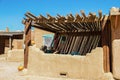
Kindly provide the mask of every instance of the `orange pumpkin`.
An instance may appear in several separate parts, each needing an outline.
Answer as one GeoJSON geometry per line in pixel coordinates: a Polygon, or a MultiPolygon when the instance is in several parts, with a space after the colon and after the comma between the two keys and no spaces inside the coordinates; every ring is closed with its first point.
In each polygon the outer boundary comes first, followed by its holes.
{"type": "Polygon", "coordinates": [[[35,43],[35,41],[31,41],[31,45],[34,45],[35,43]]]}
{"type": "Polygon", "coordinates": [[[20,66],[22,65],[18,66],[18,71],[22,71],[24,68],[24,66],[20,66]]]}

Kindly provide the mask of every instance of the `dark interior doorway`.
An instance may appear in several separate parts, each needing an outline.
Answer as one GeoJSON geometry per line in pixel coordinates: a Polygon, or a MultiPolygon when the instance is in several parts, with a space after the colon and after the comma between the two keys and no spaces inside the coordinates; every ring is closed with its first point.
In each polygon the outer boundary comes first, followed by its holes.
{"type": "Polygon", "coordinates": [[[4,54],[5,48],[5,42],[4,38],[0,37],[0,54],[4,54]]]}

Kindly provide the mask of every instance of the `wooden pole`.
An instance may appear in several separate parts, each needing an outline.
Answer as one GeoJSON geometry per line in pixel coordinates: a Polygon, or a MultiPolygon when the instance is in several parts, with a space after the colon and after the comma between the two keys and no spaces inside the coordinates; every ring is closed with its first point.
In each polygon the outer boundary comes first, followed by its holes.
{"type": "Polygon", "coordinates": [[[24,56],[24,68],[27,68],[28,60],[29,47],[31,42],[31,21],[27,21],[29,22],[26,22],[25,27],[25,43],[24,56]]]}
{"type": "Polygon", "coordinates": [[[107,23],[108,19],[108,16],[105,16],[102,24],[102,42],[103,52],[104,53],[103,56],[104,61],[103,59],[104,66],[103,64],[104,68],[105,73],[106,72],[110,72],[110,60],[109,62],[110,56],[110,47],[109,43],[110,39],[109,40],[110,35],[108,35],[109,33],[110,26],[107,25],[111,23],[107,23]]]}
{"type": "Polygon", "coordinates": [[[10,35],[9,40],[9,48],[11,51],[12,47],[12,39],[10,35]]]}

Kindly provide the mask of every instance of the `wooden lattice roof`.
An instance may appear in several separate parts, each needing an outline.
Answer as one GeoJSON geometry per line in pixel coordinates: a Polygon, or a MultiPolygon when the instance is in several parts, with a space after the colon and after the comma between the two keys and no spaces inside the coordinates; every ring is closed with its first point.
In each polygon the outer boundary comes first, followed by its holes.
{"type": "Polygon", "coordinates": [[[101,26],[102,21],[104,20],[106,16],[104,15],[103,17],[102,12],[101,10],[98,11],[98,15],[97,17],[95,13],[91,13],[91,12],[86,16],[83,10],[79,11],[81,12],[81,16],[80,14],[76,14],[74,17],[72,14],[70,14],[66,16],[62,16],[58,14],[56,15],[58,16],[54,17],[49,14],[47,14],[47,17],[45,17],[42,15],[36,16],[32,14],[29,12],[28,12],[25,14],[26,18],[24,18],[23,23],[24,24],[29,21],[31,21],[31,26],[40,28],[41,29],[57,33],[66,32],[83,32],[87,31],[85,32],[89,31],[87,32],[92,31],[101,31],[102,27],[101,26]]]}

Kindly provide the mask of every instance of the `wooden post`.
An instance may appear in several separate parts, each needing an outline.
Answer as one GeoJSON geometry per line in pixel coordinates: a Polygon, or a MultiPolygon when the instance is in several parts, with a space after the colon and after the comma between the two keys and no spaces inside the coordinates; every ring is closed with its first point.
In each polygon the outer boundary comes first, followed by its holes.
{"type": "Polygon", "coordinates": [[[111,47],[111,27],[109,19],[108,21],[108,16],[105,16],[102,24],[102,40],[103,54],[103,61],[104,71],[106,72],[110,72],[110,61],[111,47]]]}
{"type": "Polygon", "coordinates": [[[24,56],[24,67],[27,68],[28,60],[29,47],[31,43],[31,21],[27,21],[29,22],[26,22],[25,27],[25,43],[24,56]]]}
{"type": "Polygon", "coordinates": [[[9,40],[9,48],[11,51],[12,47],[12,39],[10,35],[9,40]]]}

